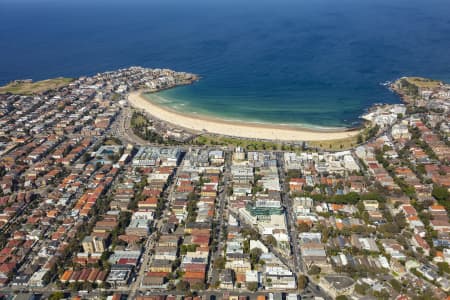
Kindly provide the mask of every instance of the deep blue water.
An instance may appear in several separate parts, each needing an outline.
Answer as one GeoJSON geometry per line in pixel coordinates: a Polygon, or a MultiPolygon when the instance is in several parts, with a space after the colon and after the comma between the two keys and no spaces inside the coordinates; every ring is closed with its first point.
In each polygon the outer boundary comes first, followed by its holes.
{"type": "Polygon", "coordinates": [[[96,0],[0,0],[0,85],[21,78],[43,79],[58,76],[81,76],[132,65],[151,67],[164,67],[201,74],[202,80],[193,85],[163,92],[162,96],[171,99],[173,105],[183,103],[185,110],[211,113],[225,117],[279,123],[302,123],[326,126],[343,126],[359,120],[358,116],[373,103],[382,102],[394,103],[400,100],[378,83],[408,75],[426,76],[446,80],[450,80],[450,1],[446,0],[257,0],[188,0],[96,0]]]}

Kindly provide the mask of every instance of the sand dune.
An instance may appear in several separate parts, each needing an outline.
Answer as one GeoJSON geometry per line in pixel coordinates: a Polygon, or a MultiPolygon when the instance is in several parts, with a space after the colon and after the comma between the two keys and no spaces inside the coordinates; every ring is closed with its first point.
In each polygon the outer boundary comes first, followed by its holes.
{"type": "Polygon", "coordinates": [[[129,94],[128,99],[131,106],[138,109],[144,110],[155,117],[161,120],[186,129],[200,132],[205,131],[216,134],[246,138],[265,139],[283,141],[324,141],[329,140],[342,139],[357,135],[360,131],[356,130],[337,129],[323,130],[304,129],[299,127],[279,125],[246,123],[244,122],[223,120],[202,115],[183,114],[179,112],[156,104],[150,101],[138,91],[129,94]]]}

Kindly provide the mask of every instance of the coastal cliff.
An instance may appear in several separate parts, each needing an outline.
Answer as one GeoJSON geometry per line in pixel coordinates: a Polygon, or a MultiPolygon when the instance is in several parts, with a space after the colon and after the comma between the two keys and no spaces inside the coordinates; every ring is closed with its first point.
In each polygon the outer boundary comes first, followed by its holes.
{"type": "Polygon", "coordinates": [[[401,98],[406,104],[412,104],[418,99],[422,98],[423,94],[431,93],[444,85],[442,81],[426,78],[420,77],[402,77],[393,82],[390,86],[391,90],[398,94],[401,98]]]}
{"type": "Polygon", "coordinates": [[[42,94],[50,90],[56,90],[67,85],[75,80],[71,78],[58,77],[60,78],[49,79],[35,82],[30,79],[22,80],[15,80],[4,86],[0,87],[0,94],[30,95],[42,94]]]}

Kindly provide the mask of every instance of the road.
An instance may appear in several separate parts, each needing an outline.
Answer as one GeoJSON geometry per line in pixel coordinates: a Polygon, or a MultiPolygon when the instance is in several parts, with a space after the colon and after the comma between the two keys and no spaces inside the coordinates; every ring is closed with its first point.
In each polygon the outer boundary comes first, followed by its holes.
{"type": "Polygon", "coordinates": [[[125,144],[129,143],[135,145],[150,145],[150,142],[146,141],[134,134],[130,124],[132,116],[132,109],[128,107],[121,107],[119,114],[111,125],[108,131],[109,134],[120,139],[125,144]]]}
{"type": "Polygon", "coordinates": [[[225,165],[224,169],[222,187],[217,198],[217,201],[219,205],[219,209],[216,210],[215,221],[219,222],[214,233],[214,240],[218,242],[217,249],[212,254],[209,267],[208,275],[208,284],[213,287],[219,279],[219,271],[213,267],[215,261],[223,252],[224,241],[223,240],[223,231],[228,213],[226,208],[227,196],[227,187],[228,187],[231,174],[231,159],[230,155],[226,155],[225,165]]]}
{"type": "MultiPolygon", "coordinates": [[[[147,239],[144,246],[144,252],[141,258],[141,262],[138,273],[135,276],[135,281],[131,284],[130,289],[129,298],[133,300],[137,293],[137,292],[141,290],[141,284],[146,272],[151,259],[151,250],[155,247],[157,240],[157,234],[163,223],[166,218],[170,208],[169,202],[171,201],[173,192],[174,192],[175,180],[177,176],[178,168],[175,168],[173,174],[169,180],[167,188],[163,191],[163,198],[169,201],[164,201],[165,206],[161,215],[154,223],[154,231],[147,239]]],[[[182,156],[181,160],[184,158],[182,156]]]]}
{"type": "Polygon", "coordinates": [[[137,274],[136,275],[136,280],[131,284],[130,289],[130,299],[134,299],[135,296],[138,290],[145,275],[145,272],[147,268],[151,255],[150,253],[153,248],[155,241],[156,235],[156,231],[149,236],[149,237],[146,241],[144,247],[144,253],[142,254],[140,268],[137,274]]]}
{"type": "MultiPolygon", "coordinates": [[[[26,294],[31,293],[39,295],[42,295],[42,299],[47,299],[53,292],[61,292],[65,294],[65,298],[72,298],[69,296],[74,296],[79,295],[90,299],[99,298],[106,298],[106,295],[109,295],[113,293],[119,293],[128,295],[128,299],[136,299],[130,297],[129,291],[129,287],[104,289],[96,289],[86,293],[82,291],[75,292],[68,289],[61,290],[59,289],[37,288],[12,287],[5,289],[0,289],[1,293],[8,294],[12,296],[20,294],[26,294]]],[[[202,298],[207,300],[215,298],[216,299],[222,299],[223,294],[227,293],[231,296],[248,296],[250,300],[256,300],[258,295],[264,295],[266,296],[271,292],[267,291],[254,292],[242,291],[229,291],[216,290],[212,291],[200,291],[196,294],[203,297],[202,298]]],[[[189,293],[174,290],[170,291],[156,290],[139,290],[134,296],[153,296],[164,295],[185,296],[189,293]]]]}
{"type": "Polygon", "coordinates": [[[289,196],[289,192],[288,183],[286,183],[283,152],[278,152],[277,156],[278,174],[279,172],[280,183],[282,187],[281,196],[282,204],[285,209],[286,213],[286,223],[289,236],[292,254],[294,265],[294,269],[295,273],[304,272],[304,267],[300,255],[300,251],[298,245],[297,233],[295,226],[295,217],[293,213],[293,206],[292,201],[289,196]]]}
{"type": "MultiPolygon", "coordinates": [[[[289,235],[292,254],[294,264],[293,265],[296,274],[300,275],[302,274],[307,276],[306,270],[301,257],[301,251],[300,253],[297,231],[295,227],[296,219],[293,208],[293,202],[289,195],[289,191],[288,182],[286,182],[285,170],[284,165],[284,152],[277,152],[277,162],[280,181],[282,188],[281,197],[283,205],[286,211],[286,222],[287,228],[289,235]]],[[[311,281],[308,276],[308,283],[305,289],[302,294],[311,294],[312,296],[321,297],[325,299],[331,299],[327,293],[319,286],[311,281]]]]}

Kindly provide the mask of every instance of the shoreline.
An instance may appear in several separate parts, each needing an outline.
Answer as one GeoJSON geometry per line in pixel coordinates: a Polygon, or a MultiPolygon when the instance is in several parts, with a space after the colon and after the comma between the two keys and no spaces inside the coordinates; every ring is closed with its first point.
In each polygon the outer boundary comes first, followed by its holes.
{"type": "Polygon", "coordinates": [[[179,127],[192,131],[199,132],[244,138],[279,141],[323,141],[345,139],[355,136],[360,133],[360,129],[344,128],[334,128],[314,129],[298,127],[294,125],[284,125],[256,123],[226,120],[199,114],[185,114],[157,104],[148,99],[144,96],[142,91],[135,91],[128,94],[128,101],[132,107],[143,110],[160,120],[171,124],[175,127],[179,127]]]}
{"type": "Polygon", "coordinates": [[[234,118],[228,118],[215,115],[211,115],[207,112],[187,111],[179,111],[184,107],[184,103],[177,103],[172,106],[165,105],[165,102],[170,102],[173,100],[159,95],[159,91],[153,91],[149,92],[141,92],[140,95],[152,104],[158,106],[163,109],[171,112],[196,119],[200,117],[203,120],[233,124],[253,125],[262,127],[287,129],[316,132],[324,132],[328,133],[335,132],[340,132],[358,130],[362,128],[362,126],[346,127],[323,126],[304,124],[299,123],[295,124],[287,123],[274,123],[255,120],[245,120],[234,118]]]}

